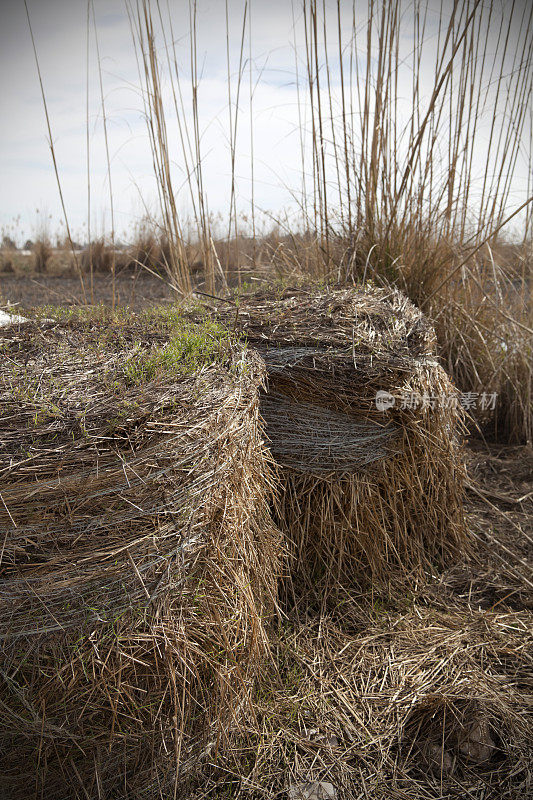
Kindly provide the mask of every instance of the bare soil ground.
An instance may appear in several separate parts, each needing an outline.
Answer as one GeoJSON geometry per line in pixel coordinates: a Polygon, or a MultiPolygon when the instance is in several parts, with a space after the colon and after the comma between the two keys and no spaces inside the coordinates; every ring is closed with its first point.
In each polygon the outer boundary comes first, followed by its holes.
{"type": "MultiPolygon", "coordinates": [[[[12,304],[17,304],[22,308],[52,305],[77,305],[84,302],[79,277],[70,271],[45,274],[24,271],[11,273],[0,273],[0,305],[8,301],[12,304]]],[[[172,290],[165,281],[156,277],[145,271],[135,271],[125,270],[116,274],[116,304],[128,305],[137,310],[153,305],[172,302],[175,296],[172,290]]],[[[112,275],[97,273],[93,277],[92,303],[111,305],[112,297],[112,275]]],[[[87,301],[91,301],[90,276],[84,275],[85,290],[87,301]]]]}

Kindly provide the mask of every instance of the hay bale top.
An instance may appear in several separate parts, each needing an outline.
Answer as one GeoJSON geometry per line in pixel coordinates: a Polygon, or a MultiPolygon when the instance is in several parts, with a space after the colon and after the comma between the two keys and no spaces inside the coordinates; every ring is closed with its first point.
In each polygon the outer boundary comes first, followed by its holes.
{"type": "Polygon", "coordinates": [[[269,393],[279,392],[297,402],[307,401],[341,411],[352,410],[375,416],[375,397],[378,390],[397,391],[410,390],[409,379],[418,380],[425,370],[433,371],[436,366],[434,331],[422,313],[397,290],[366,285],[361,287],[335,287],[291,288],[280,292],[258,293],[242,299],[236,311],[219,310],[218,319],[222,324],[239,332],[264,360],[269,380],[269,393]]]}
{"type": "Polygon", "coordinates": [[[261,369],[251,353],[245,357],[242,346],[226,331],[212,321],[187,322],[176,313],[153,312],[149,315],[104,315],[93,312],[81,319],[82,314],[57,321],[31,321],[21,326],[10,326],[0,331],[0,474],[15,468],[19,462],[38,459],[42,469],[47,453],[55,463],[61,453],[70,460],[80,446],[96,445],[97,439],[123,438],[126,430],[133,431],[148,418],[190,407],[194,400],[197,408],[212,406],[218,395],[226,393],[244,359],[261,369]]]}
{"type": "Polygon", "coordinates": [[[29,322],[0,331],[0,529],[1,533],[0,636],[3,708],[0,723],[0,797],[26,798],[29,785],[45,797],[113,796],[144,797],[172,795],[177,773],[176,742],[183,742],[180,777],[191,767],[217,724],[227,729],[247,700],[255,675],[264,663],[268,643],[265,624],[275,608],[281,541],[268,510],[272,477],[258,409],[265,364],[211,319],[193,323],[174,311],[138,315],[81,310],[50,322],[29,322]]]}
{"type": "MultiPolygon", "coordinates": [[[[431,326],[419,310],[397,290],[366,286],[349,288],[287,289],[282,292],[258,293],[241,300],[238,310],[237,327],[253,345],[262,351],[266,348],[309,348],[318,351],[356,351],[358,356],[387,357],[415,357],[435,354],[435,338],[431,326]]],[[[221,315],[229,319],[230,313],[221,315]]]]}

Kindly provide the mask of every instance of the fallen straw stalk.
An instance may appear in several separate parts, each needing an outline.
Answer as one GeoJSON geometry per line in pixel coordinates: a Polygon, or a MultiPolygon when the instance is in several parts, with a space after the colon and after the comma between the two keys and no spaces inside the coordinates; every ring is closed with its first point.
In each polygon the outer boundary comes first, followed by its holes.
{"type": "MultiPolygon", "coordinates": [[[[383,800],[410,798],[447,799],[467,797],[514,800],[531,795],[532,724],[530,683],[533,672],[531,614],[483,612],[458,603],[443,585],[434,594],[395,608],[359,595],[330,613],[314,613],[307,607],[296,608],[275,646],[282,675],[267,694],[256,695],[257,713],[264,722],[261,731],[254,731],[257,755],[247,770],[237,750],[223,757],[221,775],[233,777],[235,787],[259,787],[281,793],[288,786],[309,785],[318,780],[332,783],[339,798],[383,800]]],[[[205,769],[205,785],[212,773],[205,769]]],[[[243,736],[241,753],[247,750],[243,736]]]]}

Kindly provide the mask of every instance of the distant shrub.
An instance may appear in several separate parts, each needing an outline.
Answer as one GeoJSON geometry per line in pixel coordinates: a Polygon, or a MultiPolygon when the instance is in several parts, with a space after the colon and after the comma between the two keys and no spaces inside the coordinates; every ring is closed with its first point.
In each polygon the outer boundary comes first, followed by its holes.
{"type": "Polygon", "coordinates": [[[91,271],[104,273],[111,272],[113,261],[113,250],[106,242],[103,237],[92,242],[83,250],[81,258],[82,269],[87,272],[91,271]]]}
{"type": "Polygon", "coordinates": [[[16,244],[12,238],[5,234],[2,237],[1,248],[5,250],[16,250],[17,248],[16,244]]]}
{"type": "Polygon", "coordinates": [[[146,224],[140,226],[135,238],[131,246],[128,250],[128,265],[130,268],[141,267],[159,273],[164,273],[171,262],[170,244],[166,235],[155,230],[146,224]]]}
{"type": "Polygon", "coordinates": [[[52,255],[52,249],[49,240],[46,238],[40,238],[33,244],[33,251],[34,267],[37,273],[43,273],[47,271],[49,261],[52,255]]]}
{"type": "Polygon", "coordinates": [[[14,271],[14,267],[12,258],[4,254],[0,254],[0,272],[4,274],[13,273],[14,271]]]}

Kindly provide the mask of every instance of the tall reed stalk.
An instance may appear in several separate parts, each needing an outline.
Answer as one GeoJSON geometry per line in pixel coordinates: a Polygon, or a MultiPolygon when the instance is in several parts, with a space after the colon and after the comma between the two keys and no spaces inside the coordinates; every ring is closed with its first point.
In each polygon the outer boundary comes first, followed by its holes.
{"type": "MultiPolygon", "coordinates": [[[[107,169],[107,175],[109,194],[111,222],[111,266],[112,288],[112,308],[114,309],[116,301],[116,255],[115,232],[114,198],[112,185],[111,166],[107,120],[102,72],[102,64],[100,54],[98,33],[94,8],[94,2],[91,0],[91,6],[97,57],[101,107],[107,169]]],[[[92,263],[91,252],[89,252],[91,267],[91,292],[92,290],[92,263]]],[[[88,211],[90,214],[90,205],[88,211]]],[[[91,246],[89,243],[89,251],[91,246]]]]}
{"type": "Polygon", "coordinates": [[[24,0],[24,3],[32,45],[38,76],[39,84],[45,116],[48,136],[48,142],[61,204],[68,242],[72,253],[75,267],[79,277],[81,290],[84,302],[87,300],[83,276],[72,238],[68,215],[66,208],[53,140],[51,122],[48,109],[41,70],[28,7],[26,0],[24,0]]]}
{"type": "MultiPolygon", "coordinates": [[[[505,398],[505,424],[517,438],[531,439],[532,327],[531,285],[533,205],[533,5],[515,0],[505,4],[468,0],[368,0],[366,7],[353,0],[291,2],[301,180],[291,188],[301,216],[290,225],[275,218],[276,231],[257,245],[257,211],[262,205],[255,186],[254,159],[260,159],[254,137],[253,93],[252,0],[225,4],[225,37],[219,36],[221,56],[225,48],[227,91],[226,137],[229,155],[228,208],[221,210],[227,233],[215,246],[205,178],[197,0],[181,5],[180,34],[186,31],[187,66],[178,56],[179,39],[171,5],[154,0],[127,0],[159,201],[162,233],[168,243],[165,265],[172,287],[186,295],[194,288],[213,295],[235,277],[240,284],[243,260],[258,273],[310,274],[337,281],[371,280],[396,284],[436,322],[443,356],[462,389],[495,386],[505,398]],[[251,165],[252,249],[247,251],[237,221],[241,210],[237,183],[245,72],[248,67],[251,165]],[[196,273],[178,207],[182,186],[188,194],[201,255],[201,274],[196,273]],[[523,228],[522,248],[512,256],[504,237],[511,221],[523,228]],[[505,353],[497,363],[485,358],[495,347],[505,353]],[[230,33],[240,32],[236,45],[230,33]],[[179,172],[185,178],[177,190],[179,172]]],[[[109,174],[110,164],[101,70],[100,85],[109,174]]]]}
{"type": "Polygon", "coordinates": [[[131,28],[137,56],[144,108],[148,130],[160,207],[164,228],[169,244],[169,262],[165,265],[172,283],[177,291],[188,295],[191,288],[191,279],[181,222],[177,208],[177,201],[171,164],[172,156],[170,150],[161,79],[161,67],[155,37],[154,22],[149,3],[144,0],[135,7],[128,5],[131,28]]]}

